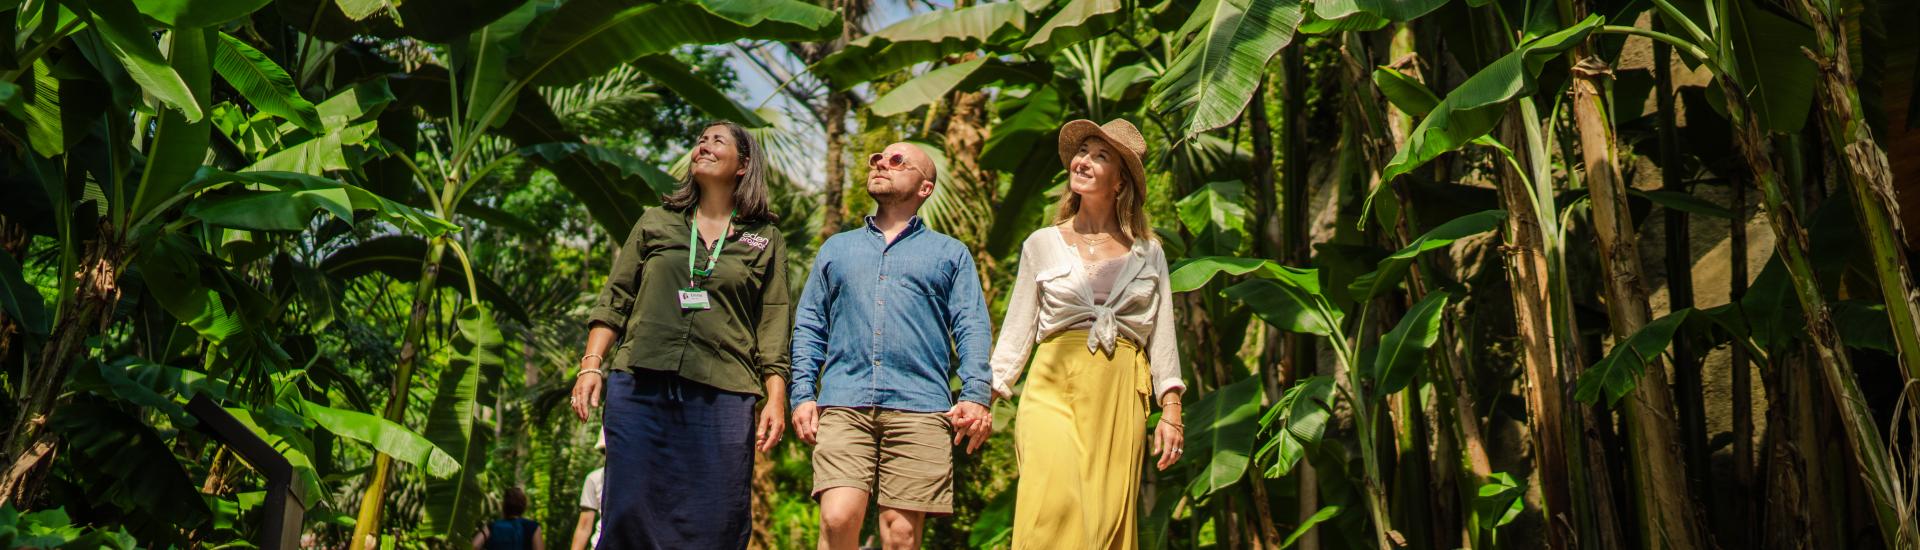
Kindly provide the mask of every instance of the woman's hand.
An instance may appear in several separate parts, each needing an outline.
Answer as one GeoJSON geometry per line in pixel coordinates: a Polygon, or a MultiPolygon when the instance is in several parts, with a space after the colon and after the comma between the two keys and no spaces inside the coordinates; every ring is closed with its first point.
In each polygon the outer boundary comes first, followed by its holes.
{"type": "MultiPolygon", "coordinates": [[[[591,409],[600,407],[603,401],[604,371],[598,373],[590,372],[576,375],[575,381],[570,400],[574,413],[579,420],[588,421],[591,409]]],[[[596,356],[582,359],[580,369],[599,369],[601,364],[596,356]]]]}
{"type": "Polygon", "coordinates": [[[786,424],[787,402],[787,391],[785,379],[777,374],[765,378],[766,398],[760,412],[757,424],[755,449],[763,453],[772,450],[782,437],[786,424]]]}
{"type": "Polygon", "coordinates": [[[1178,461],[1183,454],[1184,440],[1184,426],[1181,419],[1182,406],[1177,399],[1177,394],[1170,394],[1176,396],[1163,405],[1161,420],[1157,423],[1154,433],[1153,454],[1159,457],[1156,464],[1157,469],[1164,471],[1178,461]]]}

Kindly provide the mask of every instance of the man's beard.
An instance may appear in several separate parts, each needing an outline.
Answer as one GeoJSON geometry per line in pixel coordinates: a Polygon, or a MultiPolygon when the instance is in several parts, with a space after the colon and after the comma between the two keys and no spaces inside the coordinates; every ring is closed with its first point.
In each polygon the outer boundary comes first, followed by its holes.
{"type": "Polygon", "coordinates": [[[912,194],[910,190],[891,189],[894,182],[889,181],[884,184],[887,188],[877,189],[875,185],[870,181],[867,186],[867,191],[872,199],[878,204],[891,204],[905,199],[912,194]]]}

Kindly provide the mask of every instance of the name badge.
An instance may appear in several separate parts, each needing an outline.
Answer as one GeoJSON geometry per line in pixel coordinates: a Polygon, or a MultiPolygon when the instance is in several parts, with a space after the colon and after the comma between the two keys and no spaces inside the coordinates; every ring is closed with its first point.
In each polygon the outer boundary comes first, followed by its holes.
{"type": "Polygon", "coordinates": [[[681,307],[690,310],[703,310],[710,309],[709,295],[704,289],[690,288],[678,290],[678,295],[681,307]]]}

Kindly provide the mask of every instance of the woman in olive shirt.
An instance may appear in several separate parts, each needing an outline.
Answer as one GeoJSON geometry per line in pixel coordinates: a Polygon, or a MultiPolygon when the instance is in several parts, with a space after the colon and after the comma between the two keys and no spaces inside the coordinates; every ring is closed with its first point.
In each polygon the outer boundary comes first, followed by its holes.
{"type": "Polygon", "coordinates": [[[604,426],[608,441],[601,548],[624,549],[689,548],[745,548],[750,534],[749,494],[754,450],[766,452],[780,439],[784,427],[790,317],[784,246],[768,206],[764,155],[749,134],[733,123],[719,122],[706,127],[693,148],[688,172],[678,190],[641,216],[625,242],[590,315],[588,340],[573,390],[573,409],[582,421],[605,398],[604,426]],[[763,403],[756,418],[755,401],[763,403]]]}

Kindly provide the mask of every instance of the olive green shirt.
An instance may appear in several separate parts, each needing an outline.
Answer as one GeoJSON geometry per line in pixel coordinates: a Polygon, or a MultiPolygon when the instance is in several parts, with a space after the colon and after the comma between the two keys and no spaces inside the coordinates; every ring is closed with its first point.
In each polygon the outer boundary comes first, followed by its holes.
{"type": "MultiPolygon", "coordinates": [[[[791,315],[784,243],[778,229],[769,222],[735,227],[727,237],[711,277],[703,279],[700,288],[707,290],[711,307],[704,310],[682,309],[678,292],[690,286],[688,259],[691,209],[681,212],[653,207],[641,215],[614,261],[612,270],[590,313],[589,326],[598,322],[619,332],[619,345],[609,358],[612,371],[643,369],[675,373],[685,379],[727,391],[764,396],[763,378],[771,375],[788,376],[791,315]]],[[[700,266],[704,268],[711,252],[710,236],[702,235],[697,251],[700,266]]]]}

